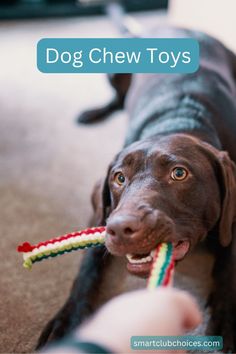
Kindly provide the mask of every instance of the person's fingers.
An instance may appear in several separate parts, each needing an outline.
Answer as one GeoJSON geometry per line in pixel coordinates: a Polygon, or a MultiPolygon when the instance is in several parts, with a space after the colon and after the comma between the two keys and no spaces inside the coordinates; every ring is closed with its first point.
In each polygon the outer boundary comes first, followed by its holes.
{"type": "Polygon", "coordinates": [[[150,292],[144,290],[135,292],[131,294],[132,298],[127,299],[126,305],[127,311],[132,311],[132,306],[136,305],[136,309],[132,316],[133,319],[142,317],[142,325],[139,320],[135,325],[136,330],[142,329],[144,335],[155,335],[158,331],[158,335],[179,335],[197,326],[201,321],[201,314],[195,301],[189,294],[183,291],[171,288],[159,288],[150,292]]]}

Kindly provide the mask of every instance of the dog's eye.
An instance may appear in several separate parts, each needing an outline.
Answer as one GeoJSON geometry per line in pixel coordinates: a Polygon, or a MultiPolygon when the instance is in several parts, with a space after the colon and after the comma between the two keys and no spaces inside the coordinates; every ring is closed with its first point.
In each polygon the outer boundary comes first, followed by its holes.
{"type": "Polygon", "coordinates": [[[114,179],[115,183],[116,183],[120,186],[122,186],[124,184],[125,180],[125,176],[120,172],[117,172],[119,173],[116,173],[114,179]]]}
{"type": "Polygon", "coordinates": [[[180,167],[176,167],[176,169],[175,167],[171,173],[171,178],[176,181],[184,181],[182,180],[186,179],[187,175],[188,175],[188,171],[184,168],[180,167]]]}

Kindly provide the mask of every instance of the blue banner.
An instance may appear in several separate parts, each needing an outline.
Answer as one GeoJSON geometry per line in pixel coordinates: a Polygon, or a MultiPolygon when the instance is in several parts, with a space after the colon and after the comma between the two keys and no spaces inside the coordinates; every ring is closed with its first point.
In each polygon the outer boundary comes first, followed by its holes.
{"type": "Polygon", "coordinates": [[[40,71],[44,73],[192,73],[198,70],[199,64],[199,45],[197,40],[189,38],[176,39],[168,38],[101,38],[97,39],[93,38],[46,38],[39,41],[37,47],[37,66],[40,71]]]}
{"type": "Polygon", "coordinates": [[[132,350],[156,350],[154,351],[162,350],[160,351],[168,350],[201,351],[208,351],[206,352],[215,351],[220,351],[223,347],[223,338],[220,336],[194,336],[188,335],[190,336],[184,335],[186,336],[135,336],[131,337],[130,346],[132,350]]]}

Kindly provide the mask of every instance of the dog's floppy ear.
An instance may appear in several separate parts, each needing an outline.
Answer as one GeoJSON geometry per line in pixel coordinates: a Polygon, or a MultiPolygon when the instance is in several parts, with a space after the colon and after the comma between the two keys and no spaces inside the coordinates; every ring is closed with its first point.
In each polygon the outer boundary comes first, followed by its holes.
{"type": "Polygon", "coordinates": [[[219,223],[219,239],[221,244],[225,247],[229,245],[232,239],[233,227],[236,222],[236,166],[234,162],[230,158],[227,152],[222,151],[218,153],[218,157],[221,168],[222,180],[222,189],[223,194],[221,211],[221,215],[219,223]]]}
{"type": "Polygon", "coordinates": [[[103,178],[96,182],[95,186],[94,186],[91,198],[92,205],[93,207],[93,214],[94,212],[92,219],[90,223],[93,226],[97,225],[95,226],[105,225],[106,221],[106,219],[108,216],[111,204],[110,192],[109,187],[108,181],[109,177],[110,168],[109,168],[105,179],[103,178]]]}
{"type": "Polygon", "coordinates": [[[200,141],[200,148],[204,149],[205,154],[207,153],[209,157],[213,164],[220,189],[221,195],[221,211],[218,228],[219,232],[219,240],[222,246],[227,247],[230,243],[232,239],[233,231],[233,227],[236,226],[236,165],[230,158],[226,151],[220,151],[211,145],[207,143],[200,141]]]}

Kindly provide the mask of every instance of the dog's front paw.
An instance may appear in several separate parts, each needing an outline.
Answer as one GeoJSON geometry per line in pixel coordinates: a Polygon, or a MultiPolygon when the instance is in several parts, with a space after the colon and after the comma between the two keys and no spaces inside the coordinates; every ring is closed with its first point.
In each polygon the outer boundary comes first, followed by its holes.
{"type": "Polygon", "coordinates": [[[38,350],[45,346],[45,345],[62,338],[78,327],[85,318],[89,316],[91,312],[91,308],[88,303],[76,302],[68,301],[64,306],[47,324],[43,330],[39,338],[36,347],[37,351],[38,350]]]}
{"type": "Polygon", "coordinates": [[[226,353],[236,353],[236,318],[235,320],[236,313],[235,308],[232,301],[228,298],[227,294],[225,294],[224,298],[217,299],[217,296],[213,294],[210,304],[212,308],[212,313],[210,321],[208,325],[207,331],[207,335],[222,336],[223,340],[223,351],[226,353]]]}
{"type": "Polygon", "coordinates": [[[40,336],[37,343],[36,348],[38,350],[45,346],[45,345],[54,341],[60,339],[66,335],[69,331],[69,326],[70,328],[68,321],[59,314],[58,314],[47,323],[40,336]]]}

